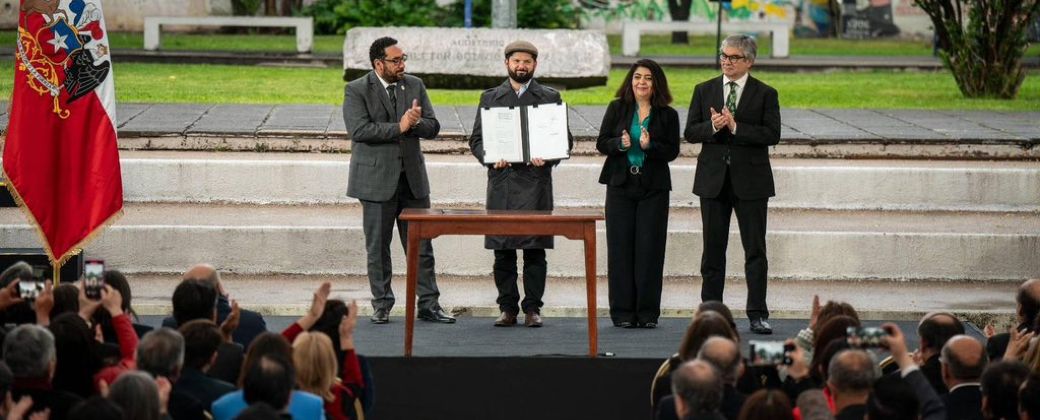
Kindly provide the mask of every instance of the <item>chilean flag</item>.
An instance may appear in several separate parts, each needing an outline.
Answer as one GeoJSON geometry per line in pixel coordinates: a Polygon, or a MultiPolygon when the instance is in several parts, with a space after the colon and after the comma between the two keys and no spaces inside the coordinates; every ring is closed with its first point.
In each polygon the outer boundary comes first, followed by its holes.
{"type": "Polygon", "coordinates": [[[59,264],[76,254],[99,229],[111,223],[122,213],[123,197],[116,129],[115,96],[109,44],[103,18],[101,0],[21,0],[15,62],[15,74],[8,129],[3,151],[3,172],[18,203],[36,226],[51,259],[59,264]]]}

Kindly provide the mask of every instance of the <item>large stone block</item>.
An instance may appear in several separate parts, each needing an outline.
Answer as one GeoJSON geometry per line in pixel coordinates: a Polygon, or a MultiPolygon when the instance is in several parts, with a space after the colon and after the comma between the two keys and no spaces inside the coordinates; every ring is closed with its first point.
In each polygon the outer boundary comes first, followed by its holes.
{"type": "Polygon", "coordinates": [[[399,41],[399,45],[408,56],[407,72],[422,77],[427,87],[456,88],[486,88],[495,86],[505,79],[504,46],[510,42],[522,39],[533,43],[539,50],[536,78],[543,83],[568,87],[581,87],[605,85],[610,67],[610,56],[605,34],[599,31],[566,30],[490,29],[388,27],[384,28],[354,28],[348,31],[344,43],[344,78],[349,81],[371,70],[369,47],[374,40],[384,36],[391,36],[399,41]]]}

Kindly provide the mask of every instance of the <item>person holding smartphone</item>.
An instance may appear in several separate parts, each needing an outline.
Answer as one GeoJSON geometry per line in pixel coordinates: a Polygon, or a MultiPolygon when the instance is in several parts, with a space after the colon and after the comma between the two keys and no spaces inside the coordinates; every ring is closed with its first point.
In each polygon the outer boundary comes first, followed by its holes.
{"type": "Polygon", "coordinates": [[[608,275],[610,315],[614,326],[625,328],[655,328],[659,319],[668,219],[671,181],[668,163],[678,157],[680,124],[677,111],[669,106],[672,98],[663,69],[654,60],[642,59],[633,64],[604,115],[597,140],[597,150],[607,156],[598,182],[607,186],[605,208],[608,257],[608,275]]]}

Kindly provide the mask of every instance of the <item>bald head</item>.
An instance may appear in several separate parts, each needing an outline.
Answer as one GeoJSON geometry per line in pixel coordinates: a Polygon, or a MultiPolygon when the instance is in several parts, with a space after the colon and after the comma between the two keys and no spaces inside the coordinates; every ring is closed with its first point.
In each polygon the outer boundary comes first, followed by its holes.
{"type": "Polygon", "coordinates": [[[724,383],[732,385],[735,385],[739,375],[740,361],[741,361],[739,348],[735,342],[727,338],[718,336],[714,336],[705,341],[697,355],[697,359],[704,360],[713,366],[720,374],[724,383]]]}
{"type": "Polygon", "coordinates": [[[943,379],[948,388],[964,382],[977,382],[988,362],[988,356],[982,343],[974,338],[967,335],[957,335],[948,340],[942,349],[940,360],[943,366],[943,379]]]}
{"type": "Polygon", "coordinates": [[[963,324],[958,318],[952,314],[947,312],[933,312],[925,315],[920,322],[918,328],[919,342],[919,348],[924,356],[929,357],[937,354],[948,340],[955,335],[964,334],[965,330],[963,324]]]}
{"type": "Polygon", "coordinates": [[[672,389],[676,402],[676,408],[680,417],[710,413],[717,411],[721,405],[723,389],[723,383],[715,368],[703,360],[693,360],[682,364],[672,375],[672,389]]]}
{"type": "Polygon", "coordinates": [[[831,359],[828,370],[828,383],[835,394],[853,395],[860,394],[868,394],[874,382],[879,375],[874,361],[869,354],[861,350],[843,350],[831,359]]]}

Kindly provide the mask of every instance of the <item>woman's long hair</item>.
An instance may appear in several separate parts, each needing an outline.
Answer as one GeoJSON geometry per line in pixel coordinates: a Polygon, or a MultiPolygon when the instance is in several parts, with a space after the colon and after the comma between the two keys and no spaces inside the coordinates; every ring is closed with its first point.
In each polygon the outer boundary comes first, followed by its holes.
{"type": "Polygon", "coordinates": [[[672,101],[672,96],[668,87],[668,83],[663,70],[655,61],[648,59],[640,59],[632,65],[621,85],[614,96],[626,103],[631,104],[635,102],[632,79],[637,68],[642,67],[650,70],[652,79],[652,86],[651,107],[661,107],[668,106],[672,101]]]}

